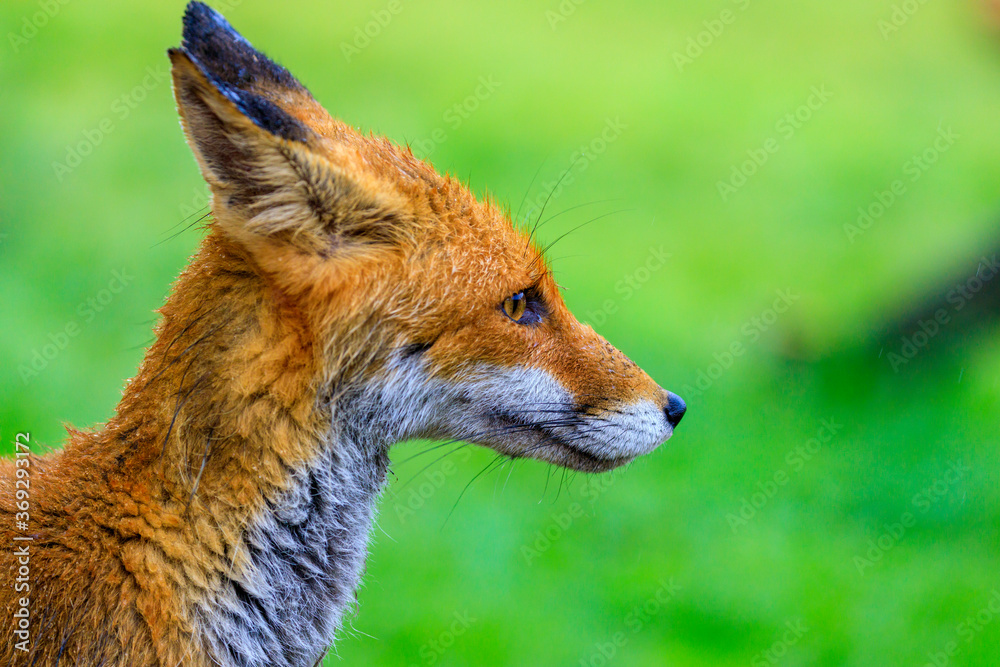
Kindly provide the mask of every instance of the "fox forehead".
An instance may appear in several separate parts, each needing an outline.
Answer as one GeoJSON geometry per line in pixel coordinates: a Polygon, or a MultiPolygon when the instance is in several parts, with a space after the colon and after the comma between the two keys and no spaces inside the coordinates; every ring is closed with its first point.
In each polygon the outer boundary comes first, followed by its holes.
{"type": "Polygon", "coordinates": [[[449,175],[441,175],[428,163],[415,157],[409,147],[399,147],[385,138],[362,134],[326,113],[313,113],[307,103],[293,113],[324,139],[322,146],[329,159],[341,165],[349,165],[352,177],[390,198],[411,217],[412,234],[402,249],[411,258],[420,257],[425,262],[411,265],[423,271],[440,271],[468,291],[498,288],[502,292],[513,289],[524,289],[538,282],[550,270],[542,252],[528,233],[518,228],[507,214],[489,196],[482,202],[461,182],[449,175]]]}
{"type": "MultiPolygon", "coordinates": [[[[403,260],[393,278],[401,294],[411,290],[436,292],[436,301],[446,306],[451,298],[488,299],[496,305],[505,297],[540,283],[551,272],[542,251],[530,234],[516,226],[508,214],[489,197],[481,201],[463,184],[452,176],[438,174],[432,166],[414,156],[408,147],[399,147],[380,137],[362,135],[342,122],[325,115],[317,118],[303,111],[300,118],[325,140],[320,145],[330,160],[348,169],[352,179],[379,193],[407,217],[407,236],[391,249],[403,260]]],[[[558,289],[552,281],[547,292],[550,298],[557,297],[558,289]]],[[[358,275],[379,275],[363,272],[358,275]]]]}

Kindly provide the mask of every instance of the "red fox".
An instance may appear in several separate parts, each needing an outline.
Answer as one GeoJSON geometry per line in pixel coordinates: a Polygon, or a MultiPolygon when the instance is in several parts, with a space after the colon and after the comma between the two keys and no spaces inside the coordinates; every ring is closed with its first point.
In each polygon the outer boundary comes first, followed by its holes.
{"type": "Polygon", "coordinates": [[[64,449],[45,456],[22,456],[0,463],[0,567],[5,575],[0,600],[10,637],[0,648],[0,664],[142,666],[318,665],[331,644],[360,579],[376,503],[385,483],[391,444],[410,439],[457,439],[482,445],[510,458],[534,458],[588,473],[611,470],[653,450],[673,433],[687,406],[567,310],[539,247],[494,202],[480,202],[462,185],[385,139],[362,135],[326,112],[296,78],[256,50],[213,9],[194,1],[185,10],[182,46],[169,50],[174,92],[185,136],[212,193],[212,220],[199,250],[162,307],[156,337],[108,423],[92,431],[70,430],[64,449]]]}

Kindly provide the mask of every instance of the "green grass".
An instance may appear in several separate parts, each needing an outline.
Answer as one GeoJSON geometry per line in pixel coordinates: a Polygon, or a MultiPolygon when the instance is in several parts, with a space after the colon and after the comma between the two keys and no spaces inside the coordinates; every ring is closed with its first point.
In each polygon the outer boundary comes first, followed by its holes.
{"type": "MultiPolygon", "coordinates": [[[[1000,664],[1000,620],[987,611],[982,628],[961,624],[987,607],[1000,582],[997,554],[1000,519],[1000,340],[996,323],[969,330],[958,321],[897,374],[885,358],[900,342],[876,334],[920,295],[976,273],[977,258],[995,245],[1000,175],[1000,39],[972,3],[928,2],[885,40],[878,24],[893,13],[893,2],[583,2],[552,30],[546,15],[560,3],[402,2],[403,10],[348,63],[340,45],[387,3],[243,2],[225,12],[240,31],[296,73],[331,112],[362,128],[419,145],[441,127],[447,136],[429,155],[433,163],[516,207],[539,168],[535,199],[612,120],[626,126],[549,205],[553,213],[588,202],[542,229],[548,241],[595,216],[617,212],[561,239],[551,252],[568,304],[663,384],[685,396],[690,409],[675,438],[655,454],[608,478],[571,477],[530,462],[489,474],[461,490],[493,457],[481,450],[428,465],[429,457],[398,465],[383,502],[358,612],[344,631],[330,665],[923,665],[955,640],[954,666],[1000,664]],[[850,242],[844,228],[898,178],[907,190],[863,235],[850,242]],[[772,137],[779,149],[725,202],[717,183],[772,137]],[[727,8],[735,20],[681,72],[673,56],[727,8]],[[959,138],[913,181],[906,164],[949,126],[959,138]],[[473,92],[484,75],[501,83],[457,128],[444,113],[473,92]],[[832,93],[790,137],[776,124],[807,101],[815,85],[832,93]],[[860,573],[858,558],[908,511],[914,520],[860,573]],[[746,524],[731,526],[744,501],[780,477],[746,524]],[[734,341],[744,350],[717,379],[696,386],[734,341]],[[805,460],[798,454],[825,420],[841,426],[805,460]],[[761,328],[778,290],[793,290],[792,307],[761,328]],[[639,269],[659,247],[671,258],[648,275],[639,269]],[[951,461],[967,467],[958,480],[943,481],[951,461]],[[807,629],[785,646],[786,622],[807,629]],[[617,310],[597,315],[608,299],[617,310]]],[[[64,421],[83,427],[106,419],[149,342],[153,312],[198,242],[199,231],[175,233],[186,214],[203,205],[201,180],[179,130],[168,81],[155,81],[127,114],[115,102],[141,84],[149,67],[166,71],[165,49],[178,43],[183,2],[123,4],[70,0],[26,43],[11,44],[40,4],[10,0],[0,7],[0,157],[0,438],[6,452],[19,429],[57,446],[64,421]],[[104,120],[114,129],[60,182],[52,166],[104,120]],[[23,381],[18,369],[71,322],[80,329],[36,377],[23,381]],[[88,322],[78,310],[122,269],[135,278],[88,322]]],[[[420,449],[409,443],[392,452],[399,461],[420,449]]]]}

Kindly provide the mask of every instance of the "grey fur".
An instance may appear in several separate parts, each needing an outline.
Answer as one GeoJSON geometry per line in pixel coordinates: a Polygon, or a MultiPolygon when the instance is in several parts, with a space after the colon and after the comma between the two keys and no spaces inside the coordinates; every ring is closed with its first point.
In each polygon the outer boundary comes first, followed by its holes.
{"type": "MultiPolygon", "coordinates": [[[[464,373],[462,381],[439,381],[430,376],[420,355],[404,349],[389,362],[385,375],[355,391],[341,391],[330,407],[331,425],[325,449],[309,466],[293,472],[290,490],[269,506],[269,511],[247,528],[242,545],[252,565],[247,572],[227,578],[217,595],[198,610],[199,634],[217,664],[227,667],[314,666],[332,643],[345,611],[351,606],[364,564],[376,504],[385,482],[391,444],[417,437],[457,437],[488,444],[503,453],[506,443],[519,443],[525,451],[537,448],[537,434],[502,429],[502,436],[490,437],[490,415],[498,411],[524,411],[525,406],[567,406],[558,434],[591,449],[615,447],[614,455],[643,453],[664,439],[665,431],[656,431],[638,406],[617,412],[615,420],[574,414],[570,394],[542,371],[485,366],[464,373]]],[[[650,405],[649,410],[658,414],[662,429],[669,429],[658,407],[650,405]]],[[[540,413],[530,419],[543,422],[547,416],[540,413]]]]}
{"type": "Polygon", "coordinates": [[[312,466],[295,471],[293,485],[283,497],[269,506],[270,511],[249,527],[241,545],[252,564],[244,577],[232,576],[224,581],[219,594],[202,613],[202,635],[217,664],[250,667],[273,665],[314,665],[331,645],[345,609],[352,604],[366,556],[370,529],[388,465],[387,448],[342,434],[312,466]]]}
{"type": "Polygon", "coordinates": [[[425,409],[434,393],[418,356],[399,361],[382,382],[370,383],[365,390],[344,394],[330,407],[331,425],[324,451],[309,466],[293,471],[289,491],[268,506],[269,511],[248,526],[240,546],[251,562],[248,572],[231,574],[198,612],[198,635],[216,663],[225,667],[314,666],[333,643],[345,610],[351,607],[366,559],[369,536],[389,464],[388,451],[391,444],[416,434],[427,418],[425,409]]]}

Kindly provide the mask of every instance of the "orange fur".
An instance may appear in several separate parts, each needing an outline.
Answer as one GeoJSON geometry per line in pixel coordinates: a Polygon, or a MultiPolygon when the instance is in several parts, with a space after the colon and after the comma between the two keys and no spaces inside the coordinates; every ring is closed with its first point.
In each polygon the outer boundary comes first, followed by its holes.
{"type": "MultiPolygon", "coordinates": [[[[584,412],[598,414],[637,399],[664,405],[668,395],[650,377],[567,310],[538,248],[491,202],[480,202],[464,187],[385,139],[362,135],[328,115],[308,93],[252,81],[246,89],[269,100],[309,130],[306,141],[289,140],[265,131],[218,91],[197,62],[183,50],[171,50],[175,90],[186,133],[213,192],[213,221],[195,257],[172,288],[151,346],[110,421],[93,431],[72,431],[61,452],[31,459],[31,612],[35,643],[30,654],[0,647],[0,663],[62,664],[155,665],[209,665],[209,658],[197,641],[193,605],[209,596],[226,574],[246,568],[248,555],[239,546],[244,529],[290,486],[289,470],[313,461],[324,444],[336,392],[349,383],[364,383],[384,372],[388,352],[407,344],[425,344],[428,371],[443,382],[463,380],[471,363],[543,369],[577,398],[584,412]],[[509,320],[497,307],[506,297],[535,285],[548,311],[541,324],[527,328],[509,320]],[[256,191],[232,173],[221,174],[216,150],[236,162],[250,156],[256,191]]],[[[15,506],[12,461],[0,463],[0,542],[12,545],[15,506]]],[[[9,620],[20,596],[8,585],[0,589],[0,608],[9,620]]],[[[0,554],[0,569],[11,582],[18,566],[7,547],[0,554]]],[[[569,459],[556,462],[599,470],[622,463],[569,459]]],[[[487,439],[483,442],[514,456],[533,453],[487,439]]]]}

